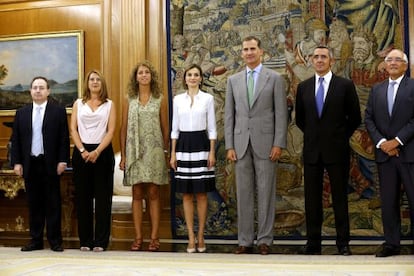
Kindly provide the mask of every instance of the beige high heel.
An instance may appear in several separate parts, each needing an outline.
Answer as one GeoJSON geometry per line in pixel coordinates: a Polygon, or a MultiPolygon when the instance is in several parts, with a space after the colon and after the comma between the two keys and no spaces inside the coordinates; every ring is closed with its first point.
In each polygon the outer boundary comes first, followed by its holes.
{"type": "Polygon", "coordinates": [[[204,246],[200,247],[200,242],[196,243],[198,244],[197,251],[200,253],[204,253],[206,252],[206,248],[204,240],[204,238],[201,240],[203,241],[202,244],[204,246]]]}
{"type": "Polygon", "coordinates": [[[190,247],[190,243],[191,244],[189,241],[186,251],[187,249],[187,253],[194,253],[196,252],[196,248],[197,240],[195,240],[192,247],[190,247]]]}

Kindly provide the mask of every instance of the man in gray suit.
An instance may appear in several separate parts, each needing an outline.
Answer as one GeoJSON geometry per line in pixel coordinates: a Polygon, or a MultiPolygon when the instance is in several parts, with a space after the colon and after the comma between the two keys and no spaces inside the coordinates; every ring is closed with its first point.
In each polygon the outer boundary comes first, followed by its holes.
{"type": "MultiPolygon", "coordinates": [[[[374,86],[371,91],[365,113],[365,125],[376,147],[375,156],[379,175],[382,218],[385,242],[376,253],[376,257],[386,257],[400,254],[401,217],[400,212],[400,197],[402,184],[409,200],[410,209],[413,210],[414,202],[414,80],[404,75],[409,67],[407,55],[400,50],[394,49],[385,57],[386,68],[390,78],[374,86]]],[[[413,220],[413,211],[410,219],[413,220]]]]}
{"type": "Polygon", "coordinates": [[[239,245],[233,253],[238,254],[252,253],[255,236],[255,218],[254,209],[255,194],[257,191],[257,243],[259,251],[262,255],[268,254],[273,241],[273,234],[275,211],[275,200],[276,178],[275,174],[277,161],[281,157],[282,148],[286,147],[287,121],[287,110],[285,86],[284,78],[274,71],[266,68],[261,63],[263,52],[260,45],[260,40],[252,35],[243,39],[241,56],[246,64],[246,69],[229,77],[227,84],[225,107],[225,144],[228,160],[235,162],[235,170],[237,193],[238,227],[238,241],[239,245]]]}

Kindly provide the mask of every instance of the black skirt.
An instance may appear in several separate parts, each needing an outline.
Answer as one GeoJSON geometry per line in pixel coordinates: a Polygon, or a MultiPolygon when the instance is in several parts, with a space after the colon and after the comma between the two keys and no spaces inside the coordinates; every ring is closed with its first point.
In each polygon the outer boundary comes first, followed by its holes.
{"type": "Polygon", "coordinates": [[[183,193],[201,193],[210,192],[215,190],[215,174],[214,167],[208,169],[207,166],[208,155],[210,150],[210,141],[208,138],[206,131],[195,131],[191,132],[180,132],[176,147],[177,169],[175,173],[176,185],[176,192],[183,193]]]}

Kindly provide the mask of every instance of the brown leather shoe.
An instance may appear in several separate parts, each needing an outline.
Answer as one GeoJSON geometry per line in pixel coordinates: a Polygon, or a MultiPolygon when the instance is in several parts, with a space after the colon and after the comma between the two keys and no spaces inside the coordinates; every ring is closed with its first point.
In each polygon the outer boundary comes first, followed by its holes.
{"type": "Polygon", "coordinates": [[[239,246],[234,250],[234,254],[251,254],[253,252],[253,248],[251,247],[243,246],[239,246]]]}
{"type": "Polygon", "coordinates": [[[258,247],[258,249],[261,255],[268,255],[270,251],[270,247],[266,244],[260,244],[258,247]]]}

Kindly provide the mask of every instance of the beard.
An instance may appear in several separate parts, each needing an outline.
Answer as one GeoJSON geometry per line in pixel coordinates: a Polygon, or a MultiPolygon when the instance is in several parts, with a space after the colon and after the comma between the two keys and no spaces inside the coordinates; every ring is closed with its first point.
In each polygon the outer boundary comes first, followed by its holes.
{"type": "Polygon", "coordinates": [[[355,60],[362,63],[363,61],[367,59],[369,55],[369,51],[367,49],[361,48],[357,48],[353,50],[353,55],[355,60]]]}

